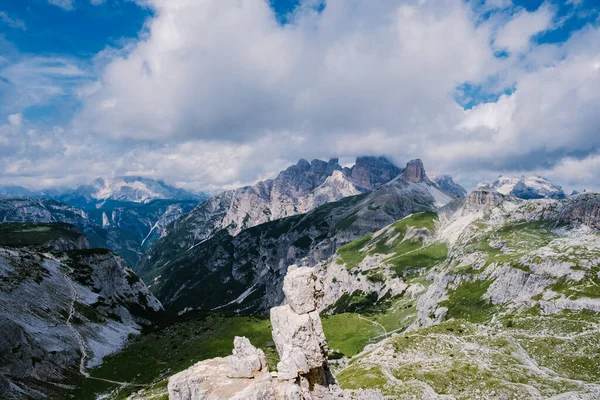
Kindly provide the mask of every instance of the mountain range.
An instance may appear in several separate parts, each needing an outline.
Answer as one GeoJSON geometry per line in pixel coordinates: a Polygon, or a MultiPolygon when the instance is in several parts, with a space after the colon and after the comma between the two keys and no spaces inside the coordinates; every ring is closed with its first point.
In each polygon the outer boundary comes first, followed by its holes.
{"type": "Polygon", "coordinates": [[[164,232],[166,225],[192,209],[200,202],[209,197],[203,193],[197,194],[173,187],[163,182],[139,177],[122,177],[111,179],[97,179],[90,184],[80,186],[75,189],[60,190],[56,189],[33,191],[17,186],[0,186],[0,220],[7,222],[67,222],[79,227],[88,236],[93,247],[109,248],[125,259],[129,265],[134,266],[145,252],[164,232]]]}
{"type": "Polygon", "coordinates": [[[156,200],[163,200],[182,201],[189,200],[200,201],[207,198],[208,194],[191,192],[168,185],[164,181],[132,176],[124,176],[113,178],[99,178],[88,184],[81,185],[73,189],[52,189],[30,190],[20,186],[12,185],[0,186],[0,197],[21,197],[53,199],[72,206],[83,209],[110,207],[116,203],[146,203],[156,200]]]}
{"type": "MultiPolygon", "coordinates": [[[[225,380],[227,359],[215,358],[229,355],[236,335],[234,357],[239,360],[260,353],[260,371],[285,372],[289,363],[302,366],[302,354],[290,355],[287,349],[299,346],[311,358],[310,338],[318,341],[319,372],[335,374],[328,391],[354,399],[592,399],[600,396],[600,328],[600,194],[584,193],[566,197],[561,188],[542,178],[501,178],[468,193],[448,175],[428,176],[421,160],[412,160],[401,169],[383,157],[359,157],[352,168],[342,167],[336,159],[297,162],[272,179],[218,194],[205,200],[160,191],[168,185],[138,181],[114,183],[100,180],[68,201],[88,202],[84,209],[45,198],[7,198],[0,201],[0,313],[0,350],[0,394],[15,398],[133,399],[179,398],[183,387],[193,388],[203,375],[225,380]],[[136,273],[110,251],[88,247],[112,247],[129,257],[136,273]],[[297,312],[285,321],[272,317],[290,305],[297,312]],[[306,286],[314,306],[304,311],[306,286]],[[296,271],[291,291],[288,271],[296,271]],[[271,324],[263,317],[271,312],[271,324]]],[[[285,386],[275,377],[272,384],[296,400],[304,377],[310,382],[323,382],[304,368],[297,386],[285,386]]],[[[271,398],[239,391],[235,399],[271,398]]],[[[190,391],[186,400],[203,400],[202,394],[190,391]]]]}

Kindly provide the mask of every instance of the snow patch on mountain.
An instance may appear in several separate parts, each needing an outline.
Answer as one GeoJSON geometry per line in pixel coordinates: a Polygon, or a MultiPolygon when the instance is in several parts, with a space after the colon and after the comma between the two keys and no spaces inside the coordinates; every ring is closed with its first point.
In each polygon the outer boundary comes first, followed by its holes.
{"type": "Polygon", "coordinates": [[[485,183],[500,193],[513,196],[524,199],[537,199],[541,198],[560,199],[567,197],[561,187],[554,184],[545,178],[532,176],[529,177],[515,178],[504,176],[500,176],[497,180],[490,184],[485,183]]]}

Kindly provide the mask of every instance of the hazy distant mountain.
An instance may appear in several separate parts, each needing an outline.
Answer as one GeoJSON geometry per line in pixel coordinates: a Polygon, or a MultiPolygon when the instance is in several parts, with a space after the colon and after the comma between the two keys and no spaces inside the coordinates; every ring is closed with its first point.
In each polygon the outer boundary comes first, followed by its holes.
{"type": "Polygon", "coordinates": [[[554,184],[545,178],[539,177],[528,177],[516,178],[501,176],[489,186],[503,194],[512,196],[523,199],[537,199],[541,198],[562,199],[566,197],[562,187],[554,184]]]}
{"type": "Polygon", "coordinates": [[[84,209],[92,207],[101,208],[108,202],[131,203],[147,203],[154,200],[195,200],[200,201],[205,199],[209,196],[201,192],[200,194],[173,187],[160,180],[155,180],[139,177],[132,177],[128,176],[108,179],[100,178],[95,180],[90,184],[82,185],[75,189],[65,191],[56,196],[58,200],[84,209]]]}
{"type": "Polygon", "coordinates": [[[462,198],[467,195],[467,191],[460,184],[456,183],[452,177],[448,175],[443,175],[439,176],[431,176],[431,180],[435,182],[442,190],[451,195],[457,198],[462,198]]]}

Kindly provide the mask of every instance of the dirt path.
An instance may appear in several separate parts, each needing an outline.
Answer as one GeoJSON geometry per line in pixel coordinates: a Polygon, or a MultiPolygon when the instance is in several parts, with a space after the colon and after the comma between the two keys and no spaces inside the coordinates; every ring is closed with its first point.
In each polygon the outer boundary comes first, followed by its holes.
{"type": "Polygon", "coordinates": [[[88,355],[86,344],[82,336],[72,323],[71,321],[75,314],[75,305],[79,298],[79,294],[76,287],[72,281],[64,272],[63,277],[68,284],[71,290],[72,296],[69,313],[65,322],[74,335],[78,343],[81,356],[79,366],[79,370],[82,375],[89,379],[100,381],[121,386],[121,387],[130,386],[144,387],[144,385],[134,384],[107,379],[94,377],[87,372],[85,366],[88,355]]]}
{"type": "Polygon", "coordinates": [[[72,295],[72,299],[69,312],[68,318],[66,319],[66,323],[69,328],[73,333],[78,343],[81,355],[79,367],[79,372],[87,378],[91,377],[90,376],[85,369],[85,364],[87,357],[87,351],[85,343],[81,335],[71,322],[72,319],[75,313],[75,305],[79,297],[76,287],[66,274],[63,273],[63,277],[70,287],[72,295]]]}
{"type": "MultiPolygon", "coordinates": [[[[384,331],[384,335],[383,336],[387,337],[388,335],[388,333],[385,327],[381,324],[375,321],[373,321],[363,317],[362,316],[361,314],[357,314],[358,318],[362,320],[366,321],[381,328],[384,331]]],[[[381,337],[382,335],[378,336],[381,337]]]]}

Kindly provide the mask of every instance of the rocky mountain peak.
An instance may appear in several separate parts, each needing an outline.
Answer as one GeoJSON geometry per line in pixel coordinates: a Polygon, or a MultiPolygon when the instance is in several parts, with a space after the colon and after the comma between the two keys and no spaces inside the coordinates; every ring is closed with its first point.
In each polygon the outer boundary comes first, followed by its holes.
{"type": "Polygon", "coordinates": [[[374,189],[392,180],[402,172],[402,169],[397,167],[385,157],[362,156],[357,158],[354,166],[347,172],[350,176],[352,180],[358,188],[369,191],[374,189]]]}
{"type": "Polygon", "coordinates": [[[308,169],[312,166],[311,165],[308,161],[304,159],[299,159],[296,165],[296,166],[302,169],[308,169]]]}
{"type": "Polygon", "coordinates": [[[414,183],[426,182],[430,181],[426,174],[424,166],[422,160],[416,159],[408,162],[402,176],[407,180],[414,183]]]}
{"type": "Polygon", "coordinates": [[[509,195],[523,199],[537,199],[541,198],[562,199],[566,197],[565,193],[561,187],[542,177],[531,176],[527,177],[516,178],[504,176],[500,176],[490,186],[502,194],[509,195]]]}
{"type": "Polygon", "coordinates": [[[492,188],[488,186],[480,186],[466,197],[465,204],[465,210],[472,211],[478,211],[482,210],[487,211],[500,204],[505,200],[505,196],[492,188]]]}
{"type": "Polygon", "coordinates": [[[327,166],[327,175],[332,175],[334,171],[339,170],[341,170],[341,166],[339,164],[339,159],[337,158],[332,158],[328,161],[327,166]]]}

